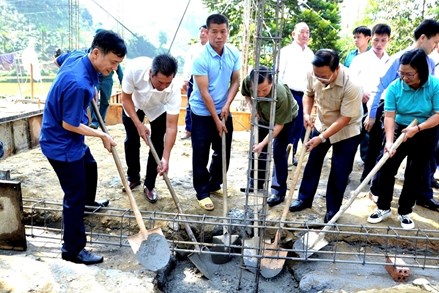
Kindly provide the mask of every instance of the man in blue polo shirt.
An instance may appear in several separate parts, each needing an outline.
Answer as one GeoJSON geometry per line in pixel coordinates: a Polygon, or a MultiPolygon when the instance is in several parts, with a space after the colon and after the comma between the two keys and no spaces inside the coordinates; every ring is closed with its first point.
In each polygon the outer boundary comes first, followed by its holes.
{"type": "Polygon", "coordinates": [[[205,210],[214,210],[214,205],[210,198],[210,193],[219,190],[222,183],[222,148],[221,137],[224,131],[226,135],[226,158],[227,168],[229,165],[233,126],[232,118],[230,114],[230,106],[239,89],[240,77],[239,71],[241,66],[239,51],[232,45],[226,44],[229,31],[227,18],[219,13],[208,16],[206,23],[208,32],[208,41],[203,51],[194,61],[192,71],[194,79],[194,89],[189,101],[192,114],[192,134],[191,138],[193,151],[193,183],[199,204],[205,210]],[[208,170],[210,147],[213,151],[211,162],[208,170]]]}
{"type": "Polygon", "coordinates": [[[91,264],[103,262],[103,257],[92,253],[85,249],[86,237],[83,219],[85,206],[89,202],[99,205],[95,200],[97,181],[97,165],[88,147],[85,143],[85,136],[92,136],[101,138],[104,146],[109,152],[116,143],[108,134],[88,127],[88,120],[87,109],[91,101],[96,95],[96,87],[98,83],[98,73],[106,75],[117,68],[118,64],[122,62],[127,52],[125,43],[118,35],[111,31],[104,30],[95,35],[89,53],[81,51],[73,51],[56,62],[61,66],[48,94],[43,116],[40,138],[40,144],[42,152],[48,159],[57,175],[64,193],[63,204],[63,220],[64,230],[62,250],[62,259],[76,263],[91,264]]]}

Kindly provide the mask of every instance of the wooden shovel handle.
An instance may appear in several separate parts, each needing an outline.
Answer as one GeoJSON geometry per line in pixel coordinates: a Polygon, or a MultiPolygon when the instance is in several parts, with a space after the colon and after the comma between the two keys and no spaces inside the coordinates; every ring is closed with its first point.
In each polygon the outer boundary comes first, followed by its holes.
{"type": "MultiPolygon", "coordinates": [[[[180,214],[183,214],[182,208],[176,193],[168,177],[166,171],[164,174],[163,172],[163,177],[170,192],[176,206],[180,214]]],[[[159,158],[151,139],[148,135],[147,137],[147,141],[150,148],[150,150],[157,164],[160,164],[160,158],[159,158]]],[[[186,231],[192,242],[196,243],[198,242],[189,224],[186,222],[184,225],[186,231]]],[[[195,246],[196,250],[201,251],[201,249],[198,244],[195,244],[195,246]]]]}
{"type": "MultiPolygon", "coordinates": [[[[381,158],[374,167],[360,184],[351,194],[351,196],[347,203],[343,206],[340,209],[321,231],[320,234],[330,229],[332,224],[334,224],[339,218],[350,206],[364,187],[380,169],[389,158],[390,154],[388,153],[395,151],[405,139],[406,133],[401,133],[391,147],[390,151],[383,154],[381,158]]],[[[410,127],[417,125],[418,121],[419,120],[415,119],[407,126],[410,127]]]]}
{"type": "MultiPolygon", "coordinates": [[[[144,235],[147,235],[147,231],[137,204],[135,199],[129,186],[129,184],[125,176],[123,168],[119,157],[117,152],[116,147],[112,146],[111,151],[120,177],[123,185],[127,194],[129,198],[130,204],[134,214],[141,233],[144,235]]],[[[105,133],[109,134],[106,126],[99,112],[96,102],[92,99],[92,106],[98,119],[100,127],[105,133]]]]}
{"type": "Polygon", "coordinates": [[[303,163],[306,151],[306,147],[305,146],[309,139],[311,131],[311,127],[309,126],[308,126],[305,133],[304,140],[302,144],[300,153],[298,163],[295,169],[294,174],[291,181],[289,192],[281,218],[281,227],[283,227],[283,223],[285,220],[288,213],[290,204],[291,204],[295,188],[297,184],[301,171],[301,167],[303,163]]]}

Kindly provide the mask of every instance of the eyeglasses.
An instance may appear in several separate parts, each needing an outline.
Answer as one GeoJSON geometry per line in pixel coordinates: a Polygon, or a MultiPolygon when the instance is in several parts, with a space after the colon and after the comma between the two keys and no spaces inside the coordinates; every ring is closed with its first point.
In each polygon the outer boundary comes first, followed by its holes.
{"type": "Polygon", "coordinates": [[[413,79],[416,75],[417,74],[419,73],[417,72],[413,72],[407,73],[409,72],[404,72],[398,71],[398,74],[401,79],[405,78],[409,79],[413,79]]]}
{"type": "Polygon", "coordinates": [[[313,73],[313,76],[318,80],[324,83],[328,83],[332,78],[334,73],[333,72],[329,78],[324,78],[317,76],[313,73]]]}

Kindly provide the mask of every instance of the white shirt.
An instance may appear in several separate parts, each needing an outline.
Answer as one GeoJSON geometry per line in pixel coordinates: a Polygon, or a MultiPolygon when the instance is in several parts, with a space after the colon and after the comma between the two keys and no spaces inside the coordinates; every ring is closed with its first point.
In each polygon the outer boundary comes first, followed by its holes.
{"type": "Polygon", "coordinates": [[[434,75],[438,77],[439,77],[439,53],[436,48],[429,56],[430,57],[433,59],[435,66],[435,71],[434,75]]]}
{"type": "Polygon", "coordinates": [[[296,91],[300,91],[304,92],[306,90],[307,80],[307,73],[312,70],[312,62],[314,55],[311,49],[306,46],[304,50],[303,48],[294,41],[291,44],[284,47],[280,50],[279,67],[279,78],[281,83],[287,84],[289,88],[296,91]]]}
{"type": "Polygon", "coordinates": [[[384,71],[386,67],[385,64],[389,61],[390,57],[385,51],[381,59],[374,53],[373,49],[368,50],[368,51],[356,56],[353,60],[348,70],[353,82],[361,86],[364,93],[369,93],[370,97],[367,104],[369,110],[373,101],[373,97],[377,90],[377,86],[384,71]]]}
{"type": "MultiPolygon", "coordinates": [[[[123,91],[128,94],[132,94],[132,99],[137,112],[138,109],[142,109],[147,117],[151,122],[165,112],[172,115],[176,115],[180,113],[181,99],[181,94],[180,87],[176,85],[175,80],[165,90],[161,91],[154,89],[150,81],[149,74],[152,62],[152,59],[147,57],[137,57],[139,58],[132,59],[125,68],[122,86],[123,91]]],[[[127,114],[125,110],[123,111],[127,114]]]]}
{"type": "Polygon", "coordinates": [[[189,81],[190,78],[192,74],[192,70],[193,62],[194,61],[196,57],[198,57],[205,47],[205,45],[201,45],[201,41],[190,46],[187,54],[185,58],[185,61],[183,71],[183,75],[184,81],[189,81]]]}

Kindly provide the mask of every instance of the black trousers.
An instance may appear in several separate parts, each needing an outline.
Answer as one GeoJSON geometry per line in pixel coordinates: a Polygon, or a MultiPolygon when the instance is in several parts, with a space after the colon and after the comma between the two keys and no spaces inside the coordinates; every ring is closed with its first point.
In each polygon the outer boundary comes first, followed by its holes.
{"type": "MultiPolygon", "coordinates": [[[[135,182],[140,180],[140,169],[141,171],[140,162],[140,137],[136,128],[132,120],[123,111],[122,118],[126,133],[126,138],[124,143],[126,163],[128,168],[127,173],[128,180],[131,182],[135,182]]],[[[158,156],[161,158],[163,154],[164,146],[164,138],[166,131],[166,112],[165,112],[153,121],[150,122],[151,128],[151,140],[156,150],[158,156]]],[[[157,175],[157,164],[150,150],[148,157],[144,185],[151,191],[155,186],[157,175]]],[[[144,120],[145,114],[142,110],[138,110],[137,115],[141,122],[144,120]]]]}
{"type": "Polygon", "coordinates": [[[64,230],[62,251],[72,256],[76,256],[86,245],[86,239],[85,228],[83,219],[85,206],[94,203],[96,194],[97,178],[97,164],[88,148],[87,149],[85,155],[79,160],[72,162],[66,162],[48,159],[58,177],[62,189],[64,193],[63,202],[63,220],[64,230]]]}

